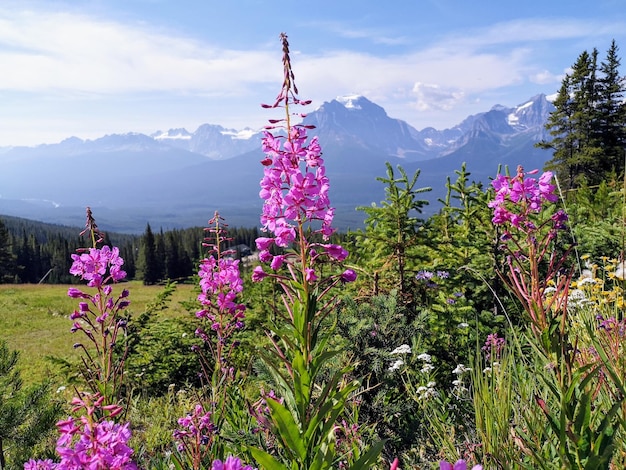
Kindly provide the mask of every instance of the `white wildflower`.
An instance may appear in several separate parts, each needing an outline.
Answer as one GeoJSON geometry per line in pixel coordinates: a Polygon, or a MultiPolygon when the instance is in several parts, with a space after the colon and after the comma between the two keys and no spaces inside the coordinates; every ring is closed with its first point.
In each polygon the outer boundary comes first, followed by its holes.
{"type": "Polygon", "coordinates": [[[464,329],[469,327],[469,324],[465,322],[461,322],[463,323],[460,323],[456,326],[460,329],[464,329]]]}
{"type": "Polygon", "coordinates": [[[427,363],[420,369],[420,372],[426,374],[433,370],[434,368],[433,364],[427,363]]]}
{"type": "Polygon", "coordinates": [[[578,289],[574,289],[569,292],[568,299],[568,305],[572,307],[580,307],[584,305],[587,301],[586,295],[582,290],[578,289]]]}
{"type": "Polygon", "coordinates": [[[392,355],[399,354],[410,354],[411,352],[411,348],[410,346],[406,344],[402,344],[402,345],[394,349],[391,353],[392,355]]]}
{"type": "Polygon", "coordinates": [[[578,285],[581,286],[588,284],[595,284],[596,282],[596,280],[590,277],[583,277],[578,281],[578,285]]]}
{"type": "Polygon", "coordinates": [[[430,355],[426,353],[422,353],[416,357],[420,360],[422,361],[430,363],[432,359],[431,355],[430,355]]]}
{"type": "Polygon", "coordinates": [[[56,391],[57,394],[63,392],[65,389],[66,391],[66,386],[62,386],[64,385],[60,386],[59,386],[56,391]]]}
{"type": "Polygon", "coordinates": [[[452,372],[455,374],[459,375],[471,370],[472,369],[467,367],[463,364],[458,364],[454,370],[452,372]]]}
{"type": "Polygon", "coordinates": [[[417,397],[418,400],[426,400],[432,397],[438,396],[438,393],[435,388],[436,382],[428,382],[427,386],[421,386],[416,389],[417,397]]]}
{"type": "Polygon", "coordinates": [[[399,369],[404,363],[404,361],[400,360],[396,360],[396,361],[392,363],[390,367],[387,369],[390,371],[394,371],[399,369]]]}
{"type": "Polygon", "coordinates": [[[593,272],[589,269],[584,269],[581,273],[580,279],[589,278],[593,279],[593,272]]]}

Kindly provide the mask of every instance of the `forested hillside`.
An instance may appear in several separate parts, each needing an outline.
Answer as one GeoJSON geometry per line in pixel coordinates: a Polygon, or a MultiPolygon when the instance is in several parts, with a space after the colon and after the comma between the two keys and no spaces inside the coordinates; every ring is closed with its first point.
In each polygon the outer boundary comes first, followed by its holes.
{"type": "MultiPolygon", "coordinates": [[[[82,228],[43,223],[9,216],[0,216],[0,283],[71,283],[74,277],[68,273],[72,262],[71,256],[77,249],[91,246],[91,241],[80,235],[82,228]]],[[[190,277],[197,271],[197,266],[203,252],[202,241],[205,236],[203,227],[194,227],[186,229],[153,232],[149,224],[142,236],[105,232],[105,244],[119,247],[129,279],[140,279],[149,284],[155,283],[167,279],[178,280],[190,277]]],[[[233,227],[228,229],[232,239],[228,245],[236,250],[233,256],[240,256],[248,247],[254,247],[254,239],[259,236],[258,229],[233,227]]]]}

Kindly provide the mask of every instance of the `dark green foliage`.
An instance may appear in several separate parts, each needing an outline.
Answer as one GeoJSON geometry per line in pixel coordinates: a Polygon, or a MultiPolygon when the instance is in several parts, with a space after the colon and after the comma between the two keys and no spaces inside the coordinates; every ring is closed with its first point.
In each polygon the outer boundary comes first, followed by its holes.
{"type": "Polygon", "coordinates": [[[44,383],[23,389],[19,371],[17,367],[18,361],[18,353],[9,349],[4,341],[0,341],[0,469],[16,469],[23,468],[23,463],[30,458],[39,456],[44,458],[51,449],[46,449],[45,441],[55,427],[56,421],[60,418],[61,410],[60,404],[52,400],[50,394],[50,386],[44,383]]]}
{"type": "Polygon", "coordinates": [[[624,95],[626,91],[626,77],[620,75],[619,70],[621,61],[618,55],[618,47],[614,39],[607,53],[606,58],[601,64],[599,68],[601,75],[599,79],[598,126],[598,131],[603,143],[604,157],[601,162],[600,172],[605,175],[613,172],[619,174],[624,171],[624,162],[626,146],[626,105],[624,101],[624,95]]]}
{"type": "Polygon", "coordinates": [[[0,221],[0,283],[14,282],[17,274],[17,267],[15,257],[11,248],[11,240],[8,231],[1,219],[0,221]]]}
{"type": "Polygon", "coordinates": [[[137,342],[134,347],[126,362],[127,378],[133,390],[146,396],[159,396],[166,393],[170,385],[175,385],[177,389],[186,386],[197,386],[200,382],[198,378],[199,366],[197,358],[190,348],[199,341],[195,341],[194,326],[191,321],[180,319],[154,319],[139,325],[136,332],[137,342]]]}
{"type": "Polygon", "coordinates": [[[398,166],[400,176],[396,177],[392,165],[387,163],[387,178],[380,177],[376,179],[385,184],[386,199],[378,206],[362,207],[356,208],[366,213],[365,230],[353,233],[355,244],[352,249],[359,265],[363,267],[371,285],[370,292],[375,294],[387,292],[396,287],[402,297],[410,298],[411,275],[420,259],[420,246],[424,240],[420,235],[424,221],[418,217],[427,201],[417,199],[419,194],[430,191],[431,188],[415,188],[420,170],[418,170],[410,179],[402,167],[398,166]]]}
{"type": "Polygon", "coordinates": [[[152,285],[162,279],[162,275],[157,257],[155,238],[151,228],[149,224],[147,224],[146,229],[142,238],[140,248],[138,260],[138,269],[144,285],[152,285]]]}
{"type": "Polygon", "coordinates": [[[146,311],[129,321],[129,346],[128,355],[125,366],[129,388],[146,396],[159,396],[165,394],[172,383],[178,388],[188,385],[192,386],[201,384],[198,375],[200,371],[197,357],[192,351],[192,346],[199,343],[195,338],[193,320],[174,318],[158,318],[158,313],[167,309],[171,296],[176,288],[175,283],[168,282],[154,301],[146,307],[146,311]]]}
{"type": "Polygon", "coordinates": [[[397,293],[393,292],[389,294],[373,297],[366,301],[357,303],[351,299],[344,299],[338,319],[337,333],[346,340],[348,348],[345,352],[347,360],[355,360],[354,376],[362,379],[362,387],[355,399],[359,412],[360,425],[366,428],[373,425],[380,439],[388,439],[384,453],[389,461],[425,437],[424,417],[419,415],[417,403],[408,399],[405,386],[398,374],[388,370],[393,361],[401,357],[389,355],[397,347],[403,344],[412,345],[413,349],[422,347],[421,340],[425,335],[427,319],[424,315],[413,317],[399,299],[397,293]]]}
{"type": "MultiPolygon", "coordinates": [[[[2,221],[6,226],[8,234],[6,241],[0,243],[11,257],[4,260],[0,254],[0,283],[71,283],[76,280],[68,272],[72,262],[70,255],[76,253],[77,249],[91,246],[91,241],[78,236],[82,229],[42,223],[2,215],[2,221]],[[10,275],[2,276],[5,268],[10,271],[10,275]]],[[[202,240],[204,236],[204,229],[199,226],[186,229],[176,229],[152,234],[154,239],[154,276],[149,282],[158,283],[167,279],[184,280],[194,275],[202,252],[202,240]]],[[[140,249],[145,236],[105,233],[105,244],[119,247],[121,256],[125,262],[123,267],[127,274],[127,279],[141,279],[145,253],[140,249]]],[[[233,248],[235,257],[245,256],[249,248],[253,250],[255,246],[254,240],[259,236],[258,228],[229,228],[229,233],[232,239],[226,243],[225,248],[233,248]]]]}
{"type": "Polygon", "coordinates": [[[624,194],[619,189],[621,182],[612,178],[602,182],[595,188],[590,188],[585,182],[576,190],[567,194],[567,201],[570,218],[570,223],[578,249],[579,255],[589,255],[593,261],[598,262],[603,256],[617,257],[624,252],[626,232],[622,215],[624,194]]]}

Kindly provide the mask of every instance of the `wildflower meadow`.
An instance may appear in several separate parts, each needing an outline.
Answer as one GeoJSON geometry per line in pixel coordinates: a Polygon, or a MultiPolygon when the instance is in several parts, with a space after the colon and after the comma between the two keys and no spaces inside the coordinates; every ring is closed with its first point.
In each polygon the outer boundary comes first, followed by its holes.
{"type": "Polygon", "coordinates": [[[588,212],[608,211],[603,219],[624,234],[624,186],[617,179],[604,197],[613,202],[593,207],[600,189],[563,193],[552,171],[501,168],[487,187],[471,181],[464,164],[446,184],[447,194],[438,213],[424,220],[418,177],[387,163],[385,201],[361,209],[366,215],[365,227],[343,235],[333,228],[332,176],[326,173],[322,141],[309,135],[313,130],[299,122],[311,102],[300,97],[287,36],[281,34],[283,82],[275,101],[263,106],[271,116],[262,141],[263,159],[259,162],[260,233],[252,256],[240,256],[232,247],[228,223],[215,208],[207,208],[209,217],[194,283],[194,297],[185,304],[187,315],[179,320],[165,317],[176,283],[169,281],[145,311],[136,311],[119,248],[109,244],[97,224],[97,215],[87,208],[83,248],[71,256],[75,283],[65,291],[76,307],[67,315],[67,335],[74,335],[73,360],[64,362],[63,373],[31,388],[21,386],[18,356],[0,342],[0,469],[209,469],[213,470],[610,469],[626,468],[626,384],[623,241],[614,240],[607,229],[589,237],[588,212]]]}

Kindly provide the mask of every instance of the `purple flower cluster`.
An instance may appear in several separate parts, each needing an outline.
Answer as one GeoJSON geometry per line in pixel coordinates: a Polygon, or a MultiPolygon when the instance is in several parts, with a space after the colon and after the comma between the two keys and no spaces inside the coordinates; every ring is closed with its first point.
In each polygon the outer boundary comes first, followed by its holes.
{"type": "MultiPolygon", "coordinates": [[[[544,203],[549,202],[554,203],[559,199],[555,192],[556,186],[551,183],[553,176],[552,172],[545,172],[537,179],[527,176],[536,174],[537,170],[525,173],[520,165],[514,177],[499,175],[492,181],[492,185],[496,192],[495,199],[488,204],[494,211],[492,222],[496,225],[510,224],[519,229],[535,229],[534,225],[528,218],[529,213],[539,213],[544,203]]],[[[566,216],[562,211],[557,218],[561,223],[566,220],[566,216]]]]}
{"type": "Polygon", "coordinates": [[[247,465],[245,466],[238,457],[228,456],[225,461],[215,460],[212,465],[211,470],[255,470],[252,466],[247,465]]]}
{"type": "Polygon", "coordinates": [[[80,399],[75,397],[73,404],[77,405],[74,410],[84,408],[87,413],[79,418],[71,417],[56,424],[61,436],[57,440],[56,451],[62,459],[57,464],[51,460],[36,461],[31,459],[23,465],[25,470],[134,470],[139,467],[131,460],[133,451],[128,444],[131,437],[131,432],[128,423],[118,424],[108,420],[95,420],[95,409],[106,409],[113,415],[120,412],[121,408],[114,405],[102,406],[103,397],[94,396],[95,400],[92,404],[91,398],[80,399]]]}
{"type": "MultiPolygon", "coordinates": [[[[265,167],[261,187],[260,195],[264,202],[261,220],[264,230],[272,233],[274,237],[259,237],[256,241],[260,261],[269,264],[272,271],[277,271],[286,263],[290,262],[290,255],[272,255],[270,251],[272,246],[285,247],[296,241],[304,224],[313,221],[321,221],[321,226],[318,231],[326,241],[336,231],[332,226],[334,211],[328,199],[329,181],[326,175],[320,147],[316,136],[306,145],[306,127],[297,125],[288,129],[289,136],[275,136],[267,131],[263,140],[263,149],[268,157],[262,162],[265,167]]],[[[316,282],[318,277],[313,265],[318,261],[343,262],[349,254],[342,246],[334,244],[312,244],[308,249],[308,266],[303,268],[303,278],[310,283],[316,282]]],[[[268,275],[260,265],[253,270],[252,281],[259,282],[268,275]]],[[[356,278],[356,273],[348,268],[338,278],[343,282],[353,282],[356,278]]],[[[305,240],[298,241],[306,244],[305,240]]]]}
{"type": "MultiPolygon", "coordinates": [[[[446,461],[440,461],[440,470],[467,470],[467,463],[464,459],[459,459],[454,464],[446,461]]],[[[483,467],[480,465],[476,465],[472,467],[472,470],[482,470],[483,467]]]]}
{"type": "Polygon", "coordinates": [[[120,269],[124,262],[119,255],[119,248],[105,246],[99,249],[97,248],[91,248],[86,252],[79,255],[75,253],[71,255],[73,262],[69,272],[74,275],[78,276],[84,280],[88,280],[88,287],[100,287],[110,280],[119,281],[126,277],[126,272],[120,269]]]}
{"type": "MultiPolygon", "coordinates": [[[[216,309],[222,315],[226,314],[232,317],[234,328],[243,328],[245,306],[236,302],[237,294],[243,290],[243,282],[240,276],[239,261],[231,258],[215,258],[211,256],[201,261],[199,272],[201,292],[197,297],[204,308],[196,313],[197,318],[205,318],[213,322],[217,321],[212,309],[216,309]]],[[[228,326],[229,325],[214,325],[214,330],[228,326]]]]}
{"type": "Polygon", "coordinates": [[[197,404],[194,409],[193,412],[184,417],[179,419],[178,423],[182,428],[174,431],[173,436],[176,442],[179,451],[197,451],[202,446],[207,446],[211,443],[213,434],[215,433],[216,429],[211,419],[211,412],[205,412],[201,404],[197,404]]]}
{"type": "MultiPolygon", "coordinates": [[[[117,297],[113,296],[113,287],[109,282],[116,282],[126,278],[126,272],[121,269],[124,261],[119,255],[119,248],[104,246],[100,248],[95,247],[87,249],[80,249],[78,254],[71,254],[73,262],[69,272],[87,281],[89,287],[95,288],[97,292],[92,295],[74,287],[68,288],[68,296],[75,299],[81,299],[78,306],[69,317],[73,322],[71,333],[82,331],[93,345],[95,355],[81,343],[76,343],[74,348],[82,348],[84,353],[83,360],[84,366],[82,373],[94,393],[100,390],[107,390],[106,402],[110,404],[116,401],[116,395],[120,388],[123,375],[123,355],[115,351],[120,332],[125,333],[128,321],[119,314],[130,305],[128,289],[124,289],[117,297]]],[[[88,230],[92,230],[92,238],[96,244],[102,238],[88,207],[88,230]]]]}
{"type": "Polygon", "coordinates": [[[278,246],[287,247],[296,239],[296,226],[308,221],[321,220],[321,232],[326,239],[335,231],[331,226],[335,209],[330,207],[328,192],[330,187],[321,155],[321,149],[316,136],[306,145],[307,135],[305,126],[296,125],[288,129],[288,136],[276,136],[266,131],[262,143],[266,159],[262,162],[264,166],[264,175],[261,181],[260,197],[264,200],[261,221],[263,228],[275,235],[274,241],[278,246]]]}
{"type": "MultiPolygon", "coordinates": [[[[118,313],[127,308],[130,304],[128,298],[130,292],[126,289],[122,290],[116,300],[113,296],[113,288],[109,285],[105,285],[98,294],[92,295],[84,292],[77,288],[72,287],[68,289],[68,296],[72,298],[78,298],[88,300],[88,302],[80,302],[78,310],[76,310],[70,315],[70,319],[74,321],[71,331],[74,332],[81,330],[93,341],[93,331],[99,328],[110,326],[107,321],[116,318],[118,313]]],[[[117,328],[125,326],[124,320],[116,321],[112,328],[116,331],[109,331],[106,335],[116,332],[117,328]]]]}
{"type": "MultiPolygon", "coordinates": [[[[261,105],[266,108],[285,107],[285,119],[272,119],[262,139],[262,147],[265,157],[261,162],[264,167],[264,175],[260,183],[261,189],[259,195],[264,201],[261,217],[262,230],[271,234],[271,237],[261,237],[256,240],[260,262],[269,264],[272,271],[278,271],[284,264],[288,265],[293,279],[299,283],[316,283],[319,278],[314,266],[318,259],[334,262],[342,262],[348,255],[348,251],[336,244],[309,244],[305,229],[314,229],[314,233],[321,234],[323,241],[328,241],[335,230],[332,226],[335,209],[330,206],[329,195],[330,187],[318,138],[314,137],[307,142],[307,129],[313,127],[302,124],[291,125],[290,105],[305,106],[312,102],[298,98],[289,53],[289,48],[286,35],[281,34],[284,55],[283,60],[285,78],[280,92],[273,105],[261,105]],[[269,252],[273,245],[284,249],[294,244],[298,245],[298,254],[274,256],[269,252]],[[282,127],[285,132],[275,135],[268,130],[282,127]],[[293,266],[298,263],[299,279],[294,273],[293,266]]],[[[357,273],[348,269],[340,275],[330,277],[336,282],[354,282],[357,273]]],[[[253,271],[252,280],[258,282],[268,276],[273,276],[259,266],[253,271]]]]}
{"type": "Polygon", "coordinates": [[[484,344],[481,349],[484,351],[487,359],[494,359],[499,358],[502,351],[507,341],[503,338],[499,337],[497,333],[493,333],[488,335],[486,340],[484,344]]]}

